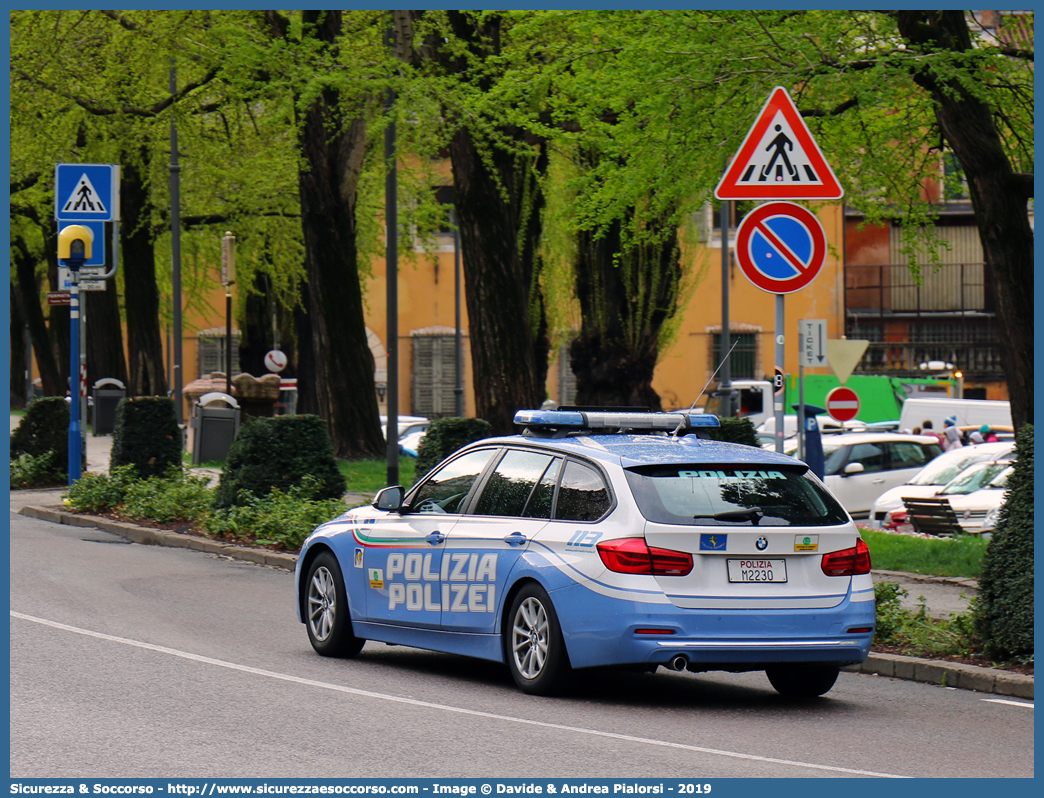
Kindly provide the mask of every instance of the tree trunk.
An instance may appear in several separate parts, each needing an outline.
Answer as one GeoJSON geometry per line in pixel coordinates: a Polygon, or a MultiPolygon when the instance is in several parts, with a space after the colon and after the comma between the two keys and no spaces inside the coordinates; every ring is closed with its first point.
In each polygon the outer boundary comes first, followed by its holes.
{"type": "Polygon", "coordinates": [[[121,176],[121,207],[122,211],[121,234],[123,254],[122,265],[124,276],[128,350],[130,354],[128,396],[166,395],[167,387],[162,352],[162,340],[159,323],[160,313],[159,293],[156,279],[155,254],[151,231],[151,216],[152,206],[144,176],[147,172],[148,153],[141,149],[142,167],[135,163],[124,164],[121,176]]]}
{"type": "Polygon", "coordinates": [[[9,322],[11,358],[9,375],[10,379],[10,409],[23,409],[27,403],[26,388],[26,373],[29,368],[25,355],[25,346],[28,339],[26,327],[25,316],[22,310],[22,304],[15,283],[9,281],[10,317],[9,322]]]}
{"type": "Polygon", "coordinates": [[[296,376],[298,392],[296,402],[297,414],[319,414],[314,341],[312,322],[314,312],[307,283],[302,282],[300,286],[300,304],[294,308],[293,314],[297,351],[297,358],[290,361],[295,365],[291,376],[296,376]]]}
{"type": "Polygon", "coordinates": [[[89,391],[99,378],[116,378],[126,385],[128,380],[116,278],[109,278],[104,292],[81,292],[81,299],[84,303],[87,318],[86,331],[86,346],[88,385],[89,391]]]}
{"type": "MultiPolygon", "coordinates": [[[[385,452],[374,382],[374,362],[367,341],[357,258],[355,206],[357,187],[366,146],[366,126],[364,120],[343,120],[337,91],[327,88],[304,110],[299,141],[308,169],[299,172],[299,189],[308,279],[313,308],[312,325],[319,407],[329,426],[336,456],[344,458],[380,457],[385,452]]],[[[305,32],[326,44],[334,58],[342,20],[340,11],[303,11],[302,20],[305,32]]]]}
{"type": "Polygon", "coordinates": [[[641,406],[656,411],[662,410],[661,400],[651,384],[659,352],[659,341],[663,324],[674,316],[681,271],[676,233],[672,227],[660,242],[646,242],[626,248],[621,236],[621,222],[617,221],[597,239],[590,230],[579,234],[576,291],[581,307],[581,333],[570,346],[570,364],[577,378],[577,405],[602,406],[641,406]]]}
{"type": "Polygon", "coordinates": [[[43,392],[47,396],[64,396],[66,388],[64,381],[64,370],[60,368],[56,357],[47,323],[40,302],[40,284],[37,277],[37,260],[19,238],[13,242],[12,255],[14,259],[18,293],[33,344],[35,358],[43,392]]]}
{"type": "MultiPolygon", "coordinates": [[[[988,280],[996,289],[997,322],[1014,427],[1033,422],[1034,372],[1033,232],[1028,219],[1027,203],[1033,182],[1015,173],[1006,154],[989,106],[969,94],[957,79],[947,79],[926,67],[913,75],[916,82],[933,96],[939,127],[965,172],[985,257],[988,280]]],[[[905,38],[927,50],[947,49],[961,53],[971,49],[971,39],[963,11],[898,11],[898,29],[905,38]]]]}
{"type": "MultiPolygon", "coordinates": [[[[492,424],[494,434],[515,433],[513,418],[518,409],[538,408],[545,397],[549,346],[544,308],[538,282],[537,246],[540,236],[543,199],[539,181],[548,163],[546,143],[512,127],[500,127],[497,134],[514,142],[523,154],[510,153],[478,138],[466,124],[461,125],[449,143],[466,294],[476,415],[492,424]]],[[[499,52],[501,18],[488,16],[479,23],[475,17],[462,12],[448,12],[455,33],[479,57],[488,57],[499,52]]],[[[443,63],[445,69],[470,78],[469,60],[449,56],[443,63]]]]}

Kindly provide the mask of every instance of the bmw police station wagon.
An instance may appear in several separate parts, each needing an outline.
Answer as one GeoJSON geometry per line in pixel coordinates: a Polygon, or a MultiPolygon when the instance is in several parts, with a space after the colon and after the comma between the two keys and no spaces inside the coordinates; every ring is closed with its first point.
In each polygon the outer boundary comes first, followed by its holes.
{"type": "Polygon", "coordinates": [[[774,688],[785,695],[818,696],[832,688],[841,666],[867,659],[876,620],[869,552],[850,517],[803,462],[758,448],[709,440],[706,429],[719,425],[715,416],[691,413],[647,413],[520,410],[515,419],[524,434],[478,441],[454,453],[408,492],[397,486],[383,489],[370,507],[354,509],[316,529],[303,546],[297,565],[298,612],[316,652],[328,656],[355,656],[367,639],[506,662],[517,685],[526,693],[559,693],[572,669],[614,666],[698,671],[765,671],[774,688]]]}

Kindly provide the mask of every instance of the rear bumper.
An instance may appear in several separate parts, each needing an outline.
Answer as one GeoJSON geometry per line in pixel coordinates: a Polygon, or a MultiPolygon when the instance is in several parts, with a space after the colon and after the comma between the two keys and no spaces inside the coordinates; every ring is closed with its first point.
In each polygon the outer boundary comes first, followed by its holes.
{"type": "Polygon", "coordinates": [[[836,606],[823,609],[738,609],[726,610],[682,609],[670,604],[646,604],[605,597],[578,585],[553,593],[571,664],[577,668],[617,665],[665,665],[680,655],[695,669],[749,670],[777,663],[805,662],[858,663],[868,658],[875,624],[874,601],[853,601],[851,592],[836,606]],[[850,632],[867,627],[870,631],[850,632]]]}

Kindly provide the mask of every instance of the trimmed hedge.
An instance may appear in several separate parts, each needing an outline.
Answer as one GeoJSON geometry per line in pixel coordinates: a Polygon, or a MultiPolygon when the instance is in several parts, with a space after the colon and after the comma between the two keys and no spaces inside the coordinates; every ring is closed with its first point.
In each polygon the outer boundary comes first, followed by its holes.
{"type": "Polygon", "coordinates": [[[68,478],[69,427],[70,423],[69,406],[62,397],[45,397],[36,400],[31,403],[19,425],[11,435],[10,444],[10,455],[12,460],[26,454],[36,458],[51,452],[55,453],[50,462],[50,469],[57,482],[68,478]]]}
{"type": "Polygon", "coordinates": [[[484,419],[456,417],[434,419],[421,442],[417,458],[414,485],[443,460],[451,454],[471,442],[488,437],[492,434],[492,426],[484,419]]]}
{"type": "Polygon", "coordinates": [[[144,396],[122,399],[117,407],[110,461],[110,468],[126,465],[132,465],[138,477],[143,479],[166,474],[171,466],[182,467],[183,438],[178,423],[173,400],[166,397],[144,396]]]}
{"type": "Polygon", "coordinates": [[[760,443],[754,426],[750,419],[745,417],[719,417],[720,426],[717,430],[712,428],[708,430],[708,437],[714,440],[736,443],[760,448],[760,443]]]}
{"type": "Polygon", "coordinates": [[[1005,500],[983,561],[983,574],[979,581],[980,593],[976,603],[974,623],[989,655],[1003,659],[1031,656],[1034,650],[1034,450],[1032,425],[1024,424],[1018,432],[1016,445],[1017,459],[1007,485],[1005,500]]]}
{"type": "Polygon", "coordinates": [[[325,422],[317,415],[285,415],[287,416],[252,418],[242,426],[229,451],[215,496],[215,507],[224,508],[243,505],[249,502],[248,496],[259,498],[266,496],[275,488],[287,494],[307,476],[313,477],[316,485],[314,499],[333,499],[341,497],[347,488],[334,456],[333,447],[325,422]]]}

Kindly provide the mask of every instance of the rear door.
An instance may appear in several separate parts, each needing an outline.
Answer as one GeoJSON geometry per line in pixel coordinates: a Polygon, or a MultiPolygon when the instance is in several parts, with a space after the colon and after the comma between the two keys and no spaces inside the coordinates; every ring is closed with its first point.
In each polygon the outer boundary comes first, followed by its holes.
{"type": "Polygon", "coordinates": [[[827,576],[821,569],[822,553],[854,547],[858,533],[841,508],[818,481],[796,469],[780,467],[746,468],[696,465],[630,469],[626,476],[647,523],[645,534],[648,545],[692,554],[693,570],[685,576],[656,576],[657,581],[672,603],[681,608],[706,609],[766,609],[834,607],[844,601],[852,578],[827,576]]]}

